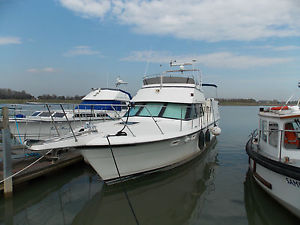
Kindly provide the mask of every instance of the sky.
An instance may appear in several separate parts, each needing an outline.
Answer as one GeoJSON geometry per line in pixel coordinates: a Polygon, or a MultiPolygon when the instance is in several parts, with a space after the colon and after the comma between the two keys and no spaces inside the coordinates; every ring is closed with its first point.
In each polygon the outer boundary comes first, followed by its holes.
{"type": "Polygon", "coordinates": [[[218,98],[245,98],[286,100],[292,95],[299,96],[300,91],[297,87],[300,75],[300,0],[148,0],[4,0],[0,0],[0,88],[8,88],[19,91],[23,90],[36,96],[44,94],[52,94],[70,96],[87,94],[91,88],[113,87],[117,76],[129,84],[122,87],[133,94],[141,87],[144,75],[158,73],[169,69],[169,60],[176,60],[180,62],[189,62],[194,59],[201,70],[203,82],[218,84],[218,98]]]}

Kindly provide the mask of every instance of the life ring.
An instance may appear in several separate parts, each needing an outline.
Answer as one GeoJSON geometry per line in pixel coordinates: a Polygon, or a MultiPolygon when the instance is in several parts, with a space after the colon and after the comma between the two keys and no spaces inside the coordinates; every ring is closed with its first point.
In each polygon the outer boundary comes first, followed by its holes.
{"type": "Polygon", "coordinates": [[[210,133],[208,129],[207,130],[205,133],[205,141],[206,143],[210,142],[210,133]]]}
{"type": "Polygon", "coordinates": [[[202,130],[201,130],[199,134],[198,142],[198,146],[200,150],[203,150],[205,143],[205,136],[202,130]]]}
{"type": "Polygon", "coordinates": [[[290,108],[287,106],[280,106],[276,107],[272,107],[271,110],[287,110],[290,108]]]}

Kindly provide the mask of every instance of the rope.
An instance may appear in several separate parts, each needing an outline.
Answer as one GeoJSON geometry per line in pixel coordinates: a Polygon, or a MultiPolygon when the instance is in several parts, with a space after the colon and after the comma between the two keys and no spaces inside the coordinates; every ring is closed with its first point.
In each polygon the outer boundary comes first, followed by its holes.
{"type": "MultiPolygon", "coordinates": [[[[139,222],[136,215],[133,207],[129,197],[126,189],[123,182],[123,178],[121,177],[117,163],[113,152],[109,138],[109,136],[117,136],[115,135],[110,135],[106,136],[106,137],[109,144],[109,146],[113,159],[118,175],[118,177],[122,185],[122,187],[123,191],[128,203],[135,220],[136,224],[139,225],[139,222]]],[[[118,133],[122,132],[123,128],[122,130],[118,132],[118,133]]]]}
{"type": "Polygon", "coordinates": [[[8,177],[7,177],[4,179],[0,181],[0,184],[7,180],[8,179],[9,179],[19,174],[27,169],[39,161],[43,158],[49,153],[54,150],[52,149],[50,150],[46,153],[46,154],[42,156],[38,159],[22,169],[14,174],[8,177]]]}

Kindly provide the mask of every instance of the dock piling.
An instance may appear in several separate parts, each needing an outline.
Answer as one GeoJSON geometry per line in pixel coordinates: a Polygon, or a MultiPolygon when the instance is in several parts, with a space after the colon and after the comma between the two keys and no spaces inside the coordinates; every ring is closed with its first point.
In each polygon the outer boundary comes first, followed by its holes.
{"type": "Polygon", "coordinates": [[[11,197],[13,193],[13,187],[12,178],[10,178],[6,179],[6,178],[11,176],[12,174],[12,168],[11,149],[11,136],[9,126],[9,112],[7,107],[3,107],[2,110],[3,119],[2,122],[2,135],[3,155],[3,178],[7,180],[4,180],[4,196],[7,197],[11,197]]]}

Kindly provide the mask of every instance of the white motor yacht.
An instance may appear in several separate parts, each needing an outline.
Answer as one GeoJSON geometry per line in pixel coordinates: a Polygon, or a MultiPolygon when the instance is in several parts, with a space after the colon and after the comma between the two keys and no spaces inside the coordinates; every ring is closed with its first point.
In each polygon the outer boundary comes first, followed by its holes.
{"type": "Polygon", "coordinates": [[[32,145],[30,149],[35,151],[56,150],[67,148],[71,148],[80,150],[85,159],[107,183],[117,182],[141,175],[171,168],[178,166],[198,156],[205,151],[210,144],[212,139],[222,131],[218,126],[219,117],[218,102],[212,98],[205,98],[202,87],[210,85],[201,83],[201,74],[199,69],[189,68],[192,64],[188,63],[178,64],[170,63],[171,67],[178,66],[178,69],[167,71],[157,76],[143,78],[143,87],[133,97],[129,112],[120,120],[94,124],[93,129],[87,129],[67,138],[52,139],[36,145],[32,145]]]}
{"type": "Polygon", "coordinates": [[[249,164],[250,170],[257,183],[268,193],[275,199],[294,214],[300,218],[300,133],[300,112],[299,105],[294,106],[285,106],[279,107],[261,108],[259,114],[259,127],[258,132],[254,133],[246,146],[246,150],[249,157],[249,164]]]}

